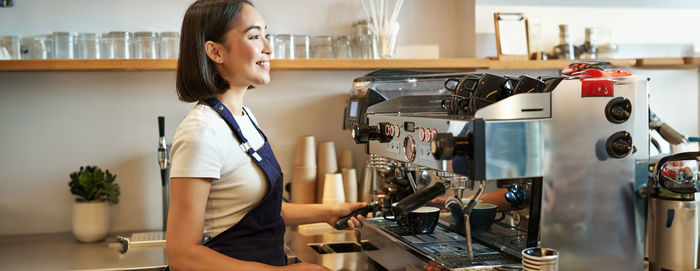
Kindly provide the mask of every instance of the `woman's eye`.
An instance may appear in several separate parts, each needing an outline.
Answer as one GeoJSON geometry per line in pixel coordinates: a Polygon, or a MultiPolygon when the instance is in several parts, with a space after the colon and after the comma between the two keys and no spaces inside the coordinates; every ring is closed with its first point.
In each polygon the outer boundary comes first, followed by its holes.
{"type": "Polygon", "coordinates": [[[260,35],[255,35],[250,38],[251,39],[259,39],[260,37],[260,35]]]}

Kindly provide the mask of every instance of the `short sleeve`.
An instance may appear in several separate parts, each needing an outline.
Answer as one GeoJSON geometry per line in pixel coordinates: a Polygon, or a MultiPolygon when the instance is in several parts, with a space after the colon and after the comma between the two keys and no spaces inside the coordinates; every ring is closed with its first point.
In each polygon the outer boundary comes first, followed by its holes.
{"type": "Polygon", "coordinates": [[[223,155],[218,147],[216,138],[212,128],[202,125],[181,125],[175,135],[170,155],[172,159],[170,173],[170,177],[209,178],[220,179],[223,160],[223,155]]]}

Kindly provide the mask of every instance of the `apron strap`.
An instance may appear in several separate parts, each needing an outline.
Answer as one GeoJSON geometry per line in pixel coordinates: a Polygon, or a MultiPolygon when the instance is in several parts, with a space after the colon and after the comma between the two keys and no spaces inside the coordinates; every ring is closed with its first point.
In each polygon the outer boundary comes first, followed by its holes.
{"type": "MultiPolygon", "coordinates": [[[[232,130],[234,135],[241,142],[240,147],[243,151],[248,153],[248,154],[259,162],[262,161],[262,158],[250,144],[250,143],[244,135],[243,135],[240,127],[233,117],[233,115],[227,108],[217,97],[211,97],[204,100],[207,104],[211,106],[226,122],[232,130]]],[[[252,120],[246,110],[246,114],[263,138],[267,141],[267,139],[260,129],[258,127],[252,120]]]]}

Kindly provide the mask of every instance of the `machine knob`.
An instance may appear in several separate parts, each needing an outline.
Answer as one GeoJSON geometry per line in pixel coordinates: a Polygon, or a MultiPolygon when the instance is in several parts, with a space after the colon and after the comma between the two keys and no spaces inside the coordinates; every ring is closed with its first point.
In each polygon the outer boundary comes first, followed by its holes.
{"type": "Polygon", "coordinates": [[[508,191],[504,194],[505,198],[510,204],[513,208],[518,209],[522,209],[523,204],[529,202],[529,196],[523,188],[522,186],[515,184],[508,187],[508,191]]]}
{"type": "Polygon", "coordinates": [[[362,143],[367,143],[371,140],[377,140],[383,143],[391,141],[392,137],[384,133],[382,124],[376,125],[359,124],[354,127],[352,131],[352,136],[355,142],[359,144],[362,143]]]}
{"type": "Polygon", "coordinates": [[[451,159],[456,156],[466,156],[471,154],[472,152],[471,140],[469,136],[456,137],[449,133],[436,133],[431,142],[431,152],[436,160],[447,160],[451,159]]]}
{"type": "Polygon", "coordinates": [[[618,97],[613,99],[606,105],[605,112],[606,117],[609,121],[613,123],[618,124],[622,123],[626,121],[630,118],[632,110],[632,105],[629,99],[621,97],[618,97]]]}
{"type": "Polygon", "coordinates": [[[636,149],[633,145],[632,138],[628,132],[624,131],[620,131],[610,136],[607,140],[605,146],[607,152],[609,156],[613,158],[620,159],[625,157],[631,153],[636,151],[636,149]]]}

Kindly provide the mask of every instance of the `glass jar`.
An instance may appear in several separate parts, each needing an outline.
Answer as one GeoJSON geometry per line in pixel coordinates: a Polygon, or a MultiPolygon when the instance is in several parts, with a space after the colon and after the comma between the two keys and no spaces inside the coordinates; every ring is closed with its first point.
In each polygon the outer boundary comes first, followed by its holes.
{"type": "Polygon", "coordinates": [[[121,31],[114,31],[106,34],[102,36],[101,44],[102,52],[101,57],[107,59],[127,59],[133,57],[133,33],[129,32],[121,31]]]}
{"type": "Polygon", "coordinates": [[[369,59],[378,59],[379,55],[377,45],[377,40],[376,36],[372,33],[369,22],[365,20],[361,20],[353,24],[353,34],[352,47],[351,51],[354,58],[369,59]]]}
{"type": "Polygon", "coordinates": [[[11,35],[6,36],[0,36],[0,59],[19,59],[21,54],[20,40],[19,36],[11,35]]]}
{"type": "Polygon", "coordinates": [[[310,57],[310,36],[306,35],[294,35],[295,53],[294,55],[296,59],[306,59],[310,57]]]}
{"type": "Polygon", "coordinates": [[[334,58],[333,44],[333,40],[332,36],[316,36],[312,39],[311,48],[311,54],[312,58],[334,58]]]}
{"type": "Polygon", "coordinates": [[[559,27],[559,44],[553,48],[554,54],[560,59],[575,60],[575,54],[574,47],[571,41],[568,29],[568,25],[560,24],[559,27]]]}
{"type": "Polygon", "coordinates": [[[78,33],[78,39],[77,58],[84,59],[100,59],[100,35],[95,33],[78,33]]]}
{"type": "Polygon", "coordinates": [[[350,39],[348,36],[340,36],[335,39],[334,49],[335,51],[335,57],[338,58],[352,58],[352,51],[350,39]]]}
{"type": "Polygon", "coordinates": [[[175,59],[179,57],[179,50],[180,36],[179,32],[161,32],[159,36],[159,49],[158,54],[159,58],[166,59],[175,59]]]}
{"type": "Polygon", "coordinates": [[[134,58],[141,59],[157,59],[159,47],[158,46],[158,33],[154,32],[136,32],[134,35],[134,58]]]}
{"type": "Polygon", "coordinates": [[[75,41],[74,39],[75,35],[70,32],[53,32],[53,59],[71,59],[75,58],[74,47],[75,41]]]}
{"type": "Polygon", "coordinates": [[[280,34],[275,36],[274,56],[278,59],[294,59],[295,57],[294,52],[295,54],[294,45],[294,36],[289,34],[280,34]]]}

